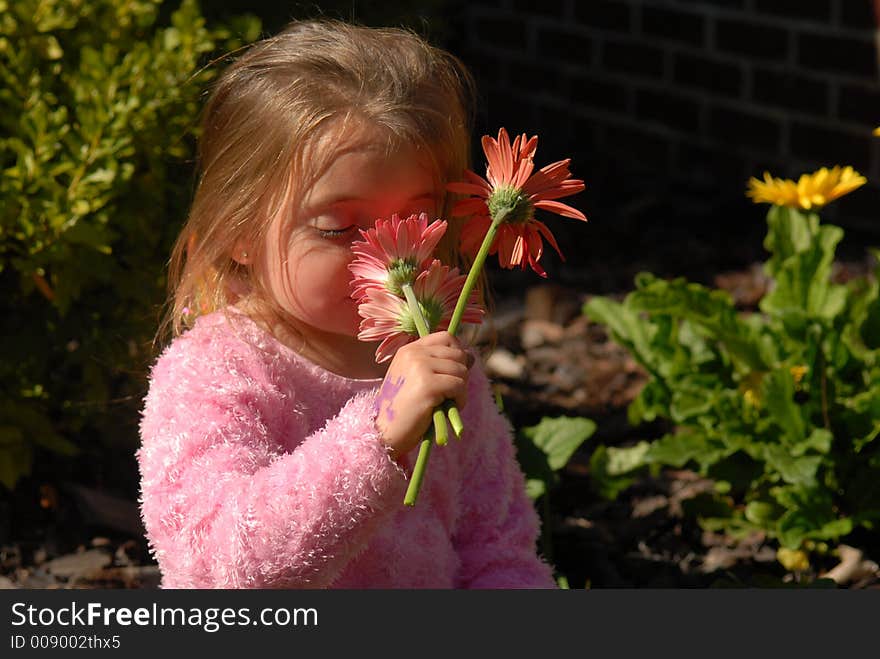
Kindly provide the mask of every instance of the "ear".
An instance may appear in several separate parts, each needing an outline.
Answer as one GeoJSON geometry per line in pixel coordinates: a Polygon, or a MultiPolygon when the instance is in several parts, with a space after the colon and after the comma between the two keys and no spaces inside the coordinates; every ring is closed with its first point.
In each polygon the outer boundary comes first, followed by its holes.
{"type": "Polygon", "coordinates": [[[233,248],[231,256],[232,260],[242,265],[248,265],[252,263],[253,257],[252,249],[249,248],[248,244],[243,241],[237,241],[233,248]]]}

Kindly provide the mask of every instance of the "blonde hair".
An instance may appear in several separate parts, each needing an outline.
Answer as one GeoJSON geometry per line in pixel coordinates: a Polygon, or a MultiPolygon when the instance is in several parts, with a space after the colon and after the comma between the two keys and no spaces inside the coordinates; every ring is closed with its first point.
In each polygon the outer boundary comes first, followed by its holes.
{"type": "MultiPolygon", "coordinates": [[[[267,307],[270,317],[283,322],[284,313],[266,293],[258,272],[232,258],[237,244],[258,250],[270,221],[282,203],[299,200],[332,160],[332,153],[319,153],[316,146],[320,138],[354,120],[385,130],[389,151],[405,144],[424,151],[433,166],[440,192],[445,181],[460,178],[469,161],[474,89],[473,77],[456,57],[430,45],[412,31],[394,28],[369,28],[331,20],[294,22],[277,35],[255,43],[217,79],[203,112],[198,152],[199,180],[190,213],[170,256],[167,311],[156,338],[181,335],[196,316],[229,306],[247,293],[267,307]]],[[[439,255],[445,262],[460,263],[456,243],[461,229],[452,221],[439,255]]],[[[443,193],[440,215],[449,221],[450,195],[443,193]]],[[[247,264],[258,261],[259,254],[248,254],[247,264]]]]}

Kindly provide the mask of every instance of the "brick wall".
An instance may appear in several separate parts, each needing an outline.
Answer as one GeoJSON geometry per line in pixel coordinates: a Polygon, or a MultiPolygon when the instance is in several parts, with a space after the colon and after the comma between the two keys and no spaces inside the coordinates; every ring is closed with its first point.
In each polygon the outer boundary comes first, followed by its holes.
{"type": "Polygon", "coordinates": [[[585,179],[590,189],[578,201],[594,220],[587,230],[554,224],[566,241],[577,241],[569,272],[622,260],[684,275],[689,265],[735,266],[762,256],[763,208],[754,207],[743,197],[747,178],[767,170],[777,176],[793,177],[824,165],[851,164],[869,178],[869,187],[830,207],[824,216],[848,229],[842,252],[861,259],[866,243],[880,244],[880,139],[871,137],[871,130],[880,123],[880,92],[872,1],[866,0],[477,0],[462,5],[456,19],[456,36],[450,47],[475,71],[481,94],[478,130],[491,133],[503,124],[513,132],[540,133],[539,164],[564,156],[573,157],[575,173],[585,179]]]}

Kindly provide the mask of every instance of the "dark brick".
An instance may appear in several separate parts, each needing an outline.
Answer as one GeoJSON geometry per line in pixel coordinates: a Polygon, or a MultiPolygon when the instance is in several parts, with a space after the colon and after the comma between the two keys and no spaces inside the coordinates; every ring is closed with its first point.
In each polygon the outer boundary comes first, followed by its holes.
{"type": "Polygon", "coordinates": [[[675,53],[673,61],[673,73],[675,82],[687,86],[696,87],[728,96],[736,97],[740,95],[742,87],[742,73],[737,65],[725,62],[705,56],[695,56],[684,53],[675,53]]]}
{"type": "Polygon", "coordinates": [[[851,165],[862,172],[867,172],[870,164],[870,140],[875,139],[868,136],[862,137],[846,132],[807,122],[793,122],[791,129],[791,149],[794,155],[815,161],[825,166],[842,165],[851,165]]]}
{"type": "Polygon", "coordinates": [[[626,86],[588,76],[578,76],[571,79],[571,98],[576,107],[586,109],[597,108],[614,112],[626,112],[628,108],[628,99],[629,93],[626,86]]]}
{"type": "MultiPolygon", "coordinates": [[[[876,245],[880,242],[880,233],[877,222],[877,210],[880,206],[880,188],[870,182],[860,188],[834,202],[840,212],[841,218],[871,218],[867,226],[872,237],[870,242],[876,245]]],[[[851,241],[854,237],[847,231],[845,243],[851,241]]],[[[852,224],[863,224],[857,221],[852,224]]],[[[865,170],[859,173],[866,174],[865,170]]],[[[868,241],[863,241],[863,245],[868,241]]]]}
{"type": "Polygon", "coordinates": [[[710,179],[718,181],[725,187],[729,187],[732,181],[741,180],[745,174],[745,164],[743,159],[723,148],[705,146],[695,142],[684,141],[679,146],[675,164],[676,169],[680,172],[690,171],[701,178],[710,179]]]}
{"type": "Polygon", "coordinates": [[[747,0],[682,0],[683,4],[689,4],[697,6],[712,5],[733,9],[744,9],[747,0]]]}
{"type": "Polygon", "coordinates": [[[480,88],[496,83],[505,81],[508,60],[507,57],[500,57],[495,54],[490,52],[480,51],[479,53],[471,57],[467,63],[468,67],[474,75],[480,88]]]}
{"type": "Polygon", "coordinates": [[[539,60],[514,61],[509,63],[511,74],[509,78],[511,84],[518,85],[525,85],[529,89],[538,92],[544,92],[561,97],[568,95],[568,77],[557,67],[539,60]]]}
{"type": "Polygon", "coordinates": [[[705,22],[703,17],[692,12],[676,10],[660,7],[645,6],[642,12],[642,30],[647,35],[668,39],[698,46],[704,44],[705,22]]]}
{"type": "Polygon", "coordinates": [[[611,30],[625,32],[630,32],[632,25],[632,13],[630,7],[622,2],[605,0],[590,0],[586,2],[582,1],[574,4],[575,20],[584,25],[603,30],[611,30]]]}
{"type": "Polygon", "coordinates": [[[710,108],[709,119],[709,131],[712,137],[721,142],[735,146],[748,146],[767,152],[774,152],[778,150],[781,140],[781,126],[778,121],[750,111],[720,106],[710,108]]]}
{"type": "Polygon", "coordinates": [[[513,0],[512,5],[512,9],[517,12],[539,14],[547,16],[551,16],[564,17],[564,0],[513,0]]]}
{"type": "Polygon", "coordinates": [[[538,34],[538,51],[542,59],[547,58],[557,61],[562,61],[579,66],[585,69],[590,66],[592,57],[591,39],[585,35],[559,30],[541,30],[538,34]]]}
{"type": "Polygon", "coordinates": [[[755,69],[753,73],[753,97],[758,103],[787,109],[823,117],[830,115],[829,90],[827,83],[819,80],[806,77],[790,71],[775,71],[767,69],[755,69]]]}
{"type": "Polygon", "coordinates": [[[574,117],[573,121],[572,132],[572,149],[580,153],[585,154],[586,158],[582,158],[577,162],[586,162],[586,160],[598,160],[597,154],[601,153],[601,146],[598,141],[599,135],[595,120],[591,118],[574,117]]]}
{"type": "Polygon", "coordinates": [[[660,49],[633,41],[606,41],[603,45],[603,65],[607,70],[651,77],[662,77],[664,65],[664,52],[660,49]]]}
{"type": "Polygon", "coordinates": [[[718,47],[722,50],[747,56],[765,59],[784,60],[787,55],[789,34],[784,29],[747,21],[725,19],[719,20],[716,26],[716,39],[718,47]]]}
{"type": "Polygon", "coordinates": [[[606,124],[599,129],[602,136],[603,149],[608,153],[609,158],[624,162],[626,166],[637,170],[642,169],[668,168],[670,164],[671,152],[670,141],[656,134],[633,127],[614,124],[606,124]]]}
{"type": "Polygon", "coordinates": [[[842,85],[839,91],[839,115],[841,119],[862,123],[867,126],[880,126],[880,88],[876,84],[868,87],[852,85],[842,85]]]}
{"type": "Polygon", "coordinates": [[[475,24],[476,36],[482,43],[520,52],[525,50],[527,42],[526,23],[520,20],[493,16],[478,18],[475,24]]]}
{"type": "MultiPolygon", "coordinates": [[[[786,18],[802,20],[810,20],[826,22],[830,21],[831,15],[831,0],[755,0],[755,9],[759,12],[786,18]]],[[[842,4],[858,3],[862,0],[843,0],[842,4]]],[[[870,0],[865,0],[866,4],[870,0]]]]}
{"type": "Polygon", "coordinates": [[[876,19],[871,0],[842,0],[839,2],[840,8],[840,20],[842,25],[858,29],[873,30],[876,24],[876,19]]]}
{"type": "Polygon", "coordinates": [[[815,33],[803,33],[798,35],[798,45],[799,61],[802,66],[819,70],[839,72],[853,76],[861,76],[874,79],[877,74],[877,59],[874,45],[869,37],[860,38],[828,36],[815,33]]]}
{"type": "Polygon", "coordinates": [[[570,157],[570,143],[574,118],[569,107],[564,107],[538,104],[535,108],[535,123],[529,135],[537,133],[540,135],[538,152],[540,163],[544,164],[570,157]]]}
{"type": "Polygon", "coordinates": [[[658,123],[670,128],[696,135],[699,131],[699,125],[700,105],[695,99],[672,92],[647,89],[636,90],[636,114],[638,118],[658,123]]]}
{"type": "Polygon", "coordinates": [[[762,180],[764,172],[768,172],[773,176],[779,178],[789,178],[795,176],[792,166],[778,157],[763,155],[750,158],[747,162],[746,177],[746,182],[751,176],[762,180]]]}
{"type": "MultiPolygon", "coordinates": [[[[490,88],[486,96],[485,106],[486,126],[480,134],[497,135],[498,127],[505,126],[510,134],[514,135],[521,132],[526,132],[526,128],[534,124],[533,104],[523,102],[522,94],[513,93],[506,89],[490,88]]],[[[482,162],[478,158],[475,162],[482,162]]]]}

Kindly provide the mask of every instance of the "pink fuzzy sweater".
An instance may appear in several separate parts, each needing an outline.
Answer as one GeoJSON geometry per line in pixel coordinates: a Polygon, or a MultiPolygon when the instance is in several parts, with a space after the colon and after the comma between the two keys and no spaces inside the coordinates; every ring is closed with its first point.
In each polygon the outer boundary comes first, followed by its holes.
{"type": "Polygon", "coordinates": [[[550,568],[534,551],[539,524],[514,453],[510,426],[495,407],[487,379],[477,363],[470,372],[468,405],[461,411],[467,428],[462,439],[434,449],[416,507],[401,503],[417,452],[413,451],[399,464],[391,459],[375,428],[374,402],[381,380],[352,380],[316,366],[285,346],[234,309],[229,322],[221,311],[199,318],[192,329],[173,341],[154,364],[141,422],[141,446],[137,453],[141,479],[141,510],[150,546],[162,573],[161,588],[555,588],[550,568]]]}

